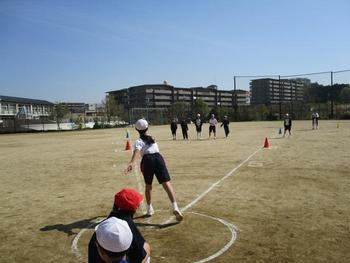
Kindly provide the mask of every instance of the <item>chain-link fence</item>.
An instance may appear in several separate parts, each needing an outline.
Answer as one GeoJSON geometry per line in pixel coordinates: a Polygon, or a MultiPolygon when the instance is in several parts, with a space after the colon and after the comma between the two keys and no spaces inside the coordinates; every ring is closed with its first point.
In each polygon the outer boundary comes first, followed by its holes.
{"type": "Polygon", "coordinates": [[[312,113],[316,112],[324,119],[350,119],[350,70],[343,70],[341,71],[334,71],[310,73],[293,75],[274,75],[252,76],[234,76],[234,90],[245,90],[250,91],[251,105],[236,105],[234,113],[235,120],[274,120],[283,118],[284,114],[289,113],[295,119],[310,119],[312,113]]]}

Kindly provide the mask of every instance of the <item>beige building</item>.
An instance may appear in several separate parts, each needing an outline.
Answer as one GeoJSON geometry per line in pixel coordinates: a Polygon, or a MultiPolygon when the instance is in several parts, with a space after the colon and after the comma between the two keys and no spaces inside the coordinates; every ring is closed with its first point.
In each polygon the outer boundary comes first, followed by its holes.
{"type": "Polygon", "coordinates": [[[191,105],[191,109],[192,109],[196,100],[201,99],[210,107],[218,106],[229,107],[234,107],[235,104],[240,105],[248,105],[250,101],[250,95],[248,91],[241,90],[237,90],[236,93],[232,90],[218,90],[217,86],[213,85],[206,87],[199,87],[185,88],[175,87],[166,83],[162,84],[151,84],[129,87],[129,88],[112,91],[107,92],[109,96],[113,96],[118,103],[123,105],[125,109],[140,108],[167,108],[176,102],[183,102],[191,105]]]}

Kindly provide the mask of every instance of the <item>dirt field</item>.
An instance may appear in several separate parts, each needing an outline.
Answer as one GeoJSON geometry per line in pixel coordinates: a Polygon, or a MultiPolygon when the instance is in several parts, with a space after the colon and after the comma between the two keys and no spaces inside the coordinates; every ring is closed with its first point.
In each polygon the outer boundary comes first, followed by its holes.
{"type": "MultiPolygon", "coordinates": [[[[281,138],[278,132],[281,122],[263,122],[231,123],[231,135],[225,140],[223,129],[219,127],[218,140],[208,140],[208,126],[204,127],[204,140],[195,140],[194,125],[190,125],[190,141],[184,141],[178,128],[178,141],[171,140],[170,128],[166,126],[151,127],[150,132],[156,139],[167,163],[180,206],[185,209],[183,222],[169,227],[158,228],[171,218],[170,204],[161,186],[154,182],[154,206],[157,213],[150,219],[136,219],[140,229],[152,247],[152,263],[203,262],[209,257],[215,262],[350,262],[350,121],[320,121],[320,130],[311,130],[311,121],[294,121],[292,137],[281,138]],[[262,149],[265,136],[269,137],[270,149],[262,149]]],[[[112,206],[114,193],[124,187],[139,189],[140,171],[127,175],[122,174],[132,153],[123,151],[125,143],[125,128],[76,132],[0,135],[0,207],[0,227],[1,233],[0,262],[86,262],[87,244],[92,233],[93,223],[108,214],[112,206]]],[[[137,135],[135,131],[129,129],[133,140],[137,135]]]]}

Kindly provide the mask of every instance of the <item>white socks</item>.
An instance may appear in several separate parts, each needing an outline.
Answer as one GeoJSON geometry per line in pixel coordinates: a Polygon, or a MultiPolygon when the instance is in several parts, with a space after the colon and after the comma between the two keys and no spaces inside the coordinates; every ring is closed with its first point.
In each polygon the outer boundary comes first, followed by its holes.
{"type": "Polygon", "coordinates": [[[179,210],[178,206],[176,201],[172,203],[173,210],[179,210]]]}

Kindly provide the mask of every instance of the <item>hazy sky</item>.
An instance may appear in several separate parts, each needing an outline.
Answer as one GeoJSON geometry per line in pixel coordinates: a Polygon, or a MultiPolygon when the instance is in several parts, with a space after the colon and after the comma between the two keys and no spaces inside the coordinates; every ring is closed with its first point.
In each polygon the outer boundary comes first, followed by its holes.
{"type": "MultiPolygon", "coordinates": [[[[214,83],[221,89],[233,89],[233,75],[284,74],[350,69],[350,0],[290,0],[180,0],[175,1],[157,0],[132,1],[124,0],[99,1],[27,0],[0,0],[0,94],[5,95],[57,101],[84,102],[100,102],[107,91],[125,88],[135,85],[161,83],[165,80],[177,87],[207,86],[214,83]]],[[[350,79],[350,72],[345,78],[350,79]]],[[[241,84],[240,88],[248,88],[241,84]]]]}

